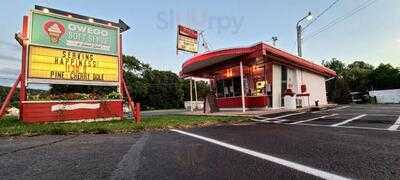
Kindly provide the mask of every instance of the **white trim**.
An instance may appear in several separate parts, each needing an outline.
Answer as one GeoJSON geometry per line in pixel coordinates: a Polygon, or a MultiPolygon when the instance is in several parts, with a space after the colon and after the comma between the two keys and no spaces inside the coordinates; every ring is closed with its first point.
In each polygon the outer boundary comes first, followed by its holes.
{"type": "Polygon", "coordinates": [[[72,104],[56,104],[51,106],[51,110],[52,112],[57,111],[61,111],[59,110],[66,111],[70,111],[80,109],[99,109],[100,107],[100,103],[76,103],[72,104]]]}
{"type": "Polygon", "coordinates": [[[270,155],[258,152],[245,148],[237,146],[220,141],[202,136],[182,131],[174,129],[171,129],[171,131],[175,132],[189,136],[209,142],[226,148],[246,154],[278,164],[279,164],[286,167],[294,169],[298,171],[318,177],[324,179],[346,180],[350,179],[348,178],[331,173],[311,167],[307,166],[294,162],[283,159],[270,155]]]}
{"type": "MultiPolygon", "coordinates": [[[[29,10],[33,13],[41,14],[42,15],[46,15],[48,16],[57,18],[69,21],[81,23],[85,24],[89,24],[95,26],[104,28],[109,29],[119,29],[119,27],[115,26],[109,26],[101,23],[95,22],[91,22],[81,19],[73,17],[69,17],[53,13],[49,12],[50,13],[45,13],[41,11],[36,9],[31,9],[33,10],[29,10]]],[[[88,18],[98,19],[99,18],[89,17],[88,18]]],[[[108,20],[102,20],[104,21],[108,21],[108,20]]],[[[109,21],[109,22],[113,22],[111,21],[109,21]]],[[[115,23],[114,21],[113,23],[115,23]]]]}
{"type": "Polygon", "coordinates": [[[101,118],[91,119],[87,119],[73,120],[61,121],[49,122],[52,123],[73,123],[88,122],[100,122],[105,121],[118,120],[122,120],[122,118],[120,117],[110,117],[106,118],[101,118]]]}
{"type": "Polygon", "coordinates": [[[244,84],[243,79],[244,81],[243,74],[243,63],[244,62],[240,61],[240,70],[241,86],[241,91],[242,107],[242,111],[244,112],[246,111],[245,102],[244,86],[244,84]]]}
{"type": "Polygon", "coordinates": [[[27,81],[28,83],[41,84],[61,84],[80,85],[90,85],[109,86],[118,86],[119,82],[117,81],[108,81],[110,82],[102,81],[89,81],[71,80],[64,80],[48,79],[30,78],[28,78],[27,81]]]}
{"type": "Polygon", "coordinates": [[[189,79],[190,83],[190,109],[192,113],[193,111],[193,99],[192,84],[192,79],[189,79]]]}
{"type": "Polygon", "coordinates": [[[120,101],[124,101],[121,99],[109,99],[105,100],[58,100],[42,101],[23,101],[21,102],[25,104],[36,103],[84,103],[84,102],[88,103],[105,102],[120,101]]]}

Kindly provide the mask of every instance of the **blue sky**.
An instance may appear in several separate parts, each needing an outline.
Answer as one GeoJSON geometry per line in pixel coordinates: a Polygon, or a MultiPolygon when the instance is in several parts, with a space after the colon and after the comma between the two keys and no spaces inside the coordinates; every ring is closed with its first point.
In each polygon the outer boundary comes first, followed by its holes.
{"type": "MultiPolygon", "coordinates": [[[[154,68],[179,72],[182,62],[192,55],[184,54],[176,55],[176,24],[185,24],[200,30],[204,30],[206,39],[212,49],[250,45],[262,41],[271,41],[271,36],[278,36],[277,46],[290,52],[296,54],[296,32],[295,23],[310,10],[316,16],[333,2],[333,0],[290,0],[272,1],[260,0],[256,1],[228,0],[215,1],[207,0],[198,1],[176,0],[119,1],[91,0],[72,1],[68,0],[43,0],[35,1],[23,0],[3,1],[0,10],[0,85],[11,85],[12,79],[16,79],[20,66],[20,49],[13,37],[14,33],[20,30],[23,16],[36,4],[73,12],[80,14],[116,21],[120,18],[133,28],[124,34],[123,49],[125,54],[134,55],[144,62],[148,63],[154,68]]],[[[304,41],[303,56],[319,63],[323,60],[336,57],[349,63],[355,60],[363,60],[376,66],[380,63],[390,63],[400,67],[400,0],[378,0],[372,5],[311,39],[304,41]]],[[[340,0],[337,4],[314,23],[306,29],[304,36],[305,38],[336,18],[344,15],[368,0],[340,0]]]]}

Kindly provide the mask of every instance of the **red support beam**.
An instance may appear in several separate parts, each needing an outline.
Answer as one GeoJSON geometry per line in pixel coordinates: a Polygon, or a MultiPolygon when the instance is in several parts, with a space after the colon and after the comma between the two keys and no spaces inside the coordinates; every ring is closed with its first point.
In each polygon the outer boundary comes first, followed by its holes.
{"type": "MultiPolygon", "coordinates": [[[[119,87],[119,90],[121,97],[124,97],[124,90],[123,86],[124,88],[123,81],[124,77],[123,64],[124,63],[123,61],[122,44],[122,35],[120,32],[119,37],[119,50],[118,55],[119,59],[118,57],[119,63],[119,84],[120,82],[118,89],[119,87]]],[[[122,113],[121,119],[123,119],[124,113],[122,113]]],[[[123,108],[122,111],[124,111],[123,108]]]]}
{"type": "Polygon", "coordinates": [[[0,118],[2,118],[6,111],[6,109],[10,103],[11,100],[17,88],[17,87],[21,80],[23,78],[21,72],[17,79],[14,83],[7,96],[6,97],[5,101],[3,103],[0,110],[0,118]]]}
{"type": "Polygon", "coordinates": [[[131,97],[125,82],[123,78],[122,80],[122,83],[124,91],[124,92],[126,95],[128,99],[128,105],[130,106],[132,114],[135,118],[136,123],[139,123],[140,121],[140,119],[137,119],[137,113],[141,114],[140,113],[140,103],[138,108],[137,106],[135,109],[135,105],[131,98],[131,97]]]}
{"type": "Polygon", "coordinates": [[[120,78],[119,76],[120,80],[120,92],[122,97],[124,96],[123,85],[124,73],[123,66],[124,68],[123,64],[124,65],[122,49],[122,34],[120,34],[119,37],[119,62],[120,78]]]}
{"type": "Polygon", "coordinates": [[[140,123],[141,121],[141,112],[140,103],[136,103],[135,106],[135,119],[136,123],[140,123]]]}
{"type": "Polygon", "coordinates": [[[20,119],[24,118],[23,117],[22,115],[23,111],[22,101],[26,101],[27,97],[26,82],[26,69],[27,57],[27,53],[28,49],[26,41],[28,38],[28,16],[24,16],[23,19],[23,25],[21,35],[23,39],[22,42],[24,43],[22,43],[21,70],[20,77],[21,75],[20,82],[20,91],[19,95],[20,105],[20,119]]]}

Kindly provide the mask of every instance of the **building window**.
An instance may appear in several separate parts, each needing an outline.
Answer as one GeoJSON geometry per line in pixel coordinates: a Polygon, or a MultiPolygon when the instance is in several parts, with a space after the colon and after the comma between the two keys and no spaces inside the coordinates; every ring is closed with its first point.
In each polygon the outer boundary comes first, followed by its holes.
{"type": "Polygon", "coordinates": [[[225,79],[224,82],[224,97],[233,97],[234,95],[234,91],[232,79],[231,78],[229,79],[225,79]]]}
{"type": "Polygon", "coordinates": [[[218,80],[216,84],[217,84],[217,97],[224,97],[224,89],[223,80],[218,80]]]}
{"type": "Polygon", "coordinates": [[[239,77],[234,77],[233,80],[233,84],[234,96],[241,96],[241,81],[240,83],[241,78],[239,77]]]}

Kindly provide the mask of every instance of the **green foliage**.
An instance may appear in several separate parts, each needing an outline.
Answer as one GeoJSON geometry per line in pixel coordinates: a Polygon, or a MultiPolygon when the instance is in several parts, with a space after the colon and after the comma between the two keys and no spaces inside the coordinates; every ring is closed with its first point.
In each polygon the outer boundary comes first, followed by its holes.
{"type": "Polygon", "coordinates": [[[343,75],[346,70],[346,65],[341,61],[336,58],[333,58],[329,61],[322,60],[324,61],[322,61],[322,65],[329,68],[333,70],[337,73],[338,76],[343,76],[343,75]]]}
{"type": "Polygon", "coordinates": [[[350,102],[350,92],[355,92],[366,93],[371,90],[395,89],[400,88],[400,72],[399,68],[396,68],[389,64],[381,64],[376,68],[373,66],[362,61],[355,61],[347,66],[341,61],[333,57],[330,61],[323,61],[322,64],[327,67],[337,72],[338,77],[336,79],[332,80],[327,83],[328,100],[333,101],[339,103],[346,103],[350,102]]]}
{"type": "MultiPolygon", "coordinates": [[[[166,71],[154,70],[147,64],[142,63],[136,58],[132,56],[124,56],[125,68],[125,74],[124,74],[128,89],[134,101],[140,102],[142,109],[161,109],[182,108],[184,104],[184,100],[189,100],[189,81],[181,78],[176,74],[170,71],[166,71]]],[[[207,84],[203,82],[197,85],[199,97],[205,97],[206,94],[209,88],[207,84]]]]}
{"type": "Polygon", "coordinates": [[[117,92],[112,92],[107,95],[107,99],[121,99],[121,95],[117,92]]]}
{"type": "Polygon", "coordinates": [[[348,65],[344,74],[344,77],[349,85],[349,88],[354,92],[362,92],[364,93],[368,91],[369,87],[368,88],[369,82],[369,77],[372,72],[375,68],[373,66],[361,61],[356,61],[351,64],[348,65]]]}
{"type": "MultiPolygon", "coordinates": [[[[152,69],[149,64],[142,63],[135,57],[133,56],[123,55],[124,65],[124,77],[133,100],[136,102],[140,102],[142,109],[161,109],[182,108],[185,100],[189,100],[189,81],[181,78],[176,74],[170,71],[163,71],[152,69]]],[[[115,87],[109,87],[78,85],[50,85],[50,89],[48,92],[40,90],[28,90],[28,100],[38,101],[53,100],[75,100],[98,99],[118,99],[120,98],[115,87]]],[[[198,96],[200,100],[204,99],[209,90],[208,84],[204,82],[197,82],[198,96]]],[[[10,88],[0,87],[0,96],[1,100],[4,100],[10,88]]],[[[12,105],[18,108],[18,92],[16,92],[12,100],[12,105]]]]}
{"type": "Polygon", "coordinates": [[[394,68],[392,65],[388,64],[381,64],[370,74],[369,78],[370,78],[373,89],[377,90],[388,89],[393,89],[400,88],[400,71],[398,68],[394,68]]]}
{"type": "MultiPolygon", "coordinates": [[[[0,105],[4,102],[6,97],[8,94],[11,88],[9,87],[0,86],[0,105]]],[[[14,107],[19,108],[19,88],[18,88],[12,97],[11,101],[10,106],[14,107]]],[[[46,92],[44,90],[28,89],[28,94],[37,94],[46,92]]]]}
{"type": "Polygon", "coordinates": [[[79,93],[94,94],[105,95],[110,93],[117,90],[116,89],[115,87],[101,86],[97,86],[77,85],[64,85],[54,84],[49,86],[52,88],[50,88],[49,93],[52,94],[56,94],[75,93],[79,93]]]}
{"type": "MultiPolygon", "coordinates": [[[[145,110],[148,109],[161,109],[182,108],[184,104],[184,100],[185,94],[189,92],[184,90],[185,87],[190,85],[180,78],[174,73],[170,71],[165,71],[155,70],[150,67],[150,65],[140,62],[136,57],[133,56],[123,55],[124,65],[124,71],[125,82],[127,83],[127,87],[133,100],[141,103],[141,108],[145,110]]],[[[52,85],[50,92],[52,94],[85,93],[92,94],[101,94],[109,99],[119,98],[119,94],[115,92],[115,88],[113,89],[109,87],[103,87],[75,85],[52,85]]],[[[204,92],[203,87],[206,88],[205,85],[200,85],[198,89],[200,93],[204,92]]]]}

